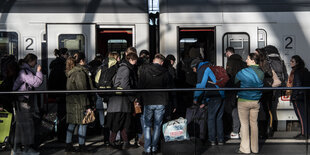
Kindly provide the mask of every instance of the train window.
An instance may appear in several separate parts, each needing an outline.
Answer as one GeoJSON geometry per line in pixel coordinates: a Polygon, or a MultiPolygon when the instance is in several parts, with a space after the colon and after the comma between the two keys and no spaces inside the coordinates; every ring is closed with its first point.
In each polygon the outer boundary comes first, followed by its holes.
{"type": "Polygon", "coordinates": [[[223,37],[223,59],[224,59],[223,63],[225,63],[222,65],[226,66],[227,59],[225,56],[225,49],[228,47],[232,47],[235,49],[235,53],[240,55],[244,61],[245,61],[247,57],[250,52],[250,38],[248,34],[246,33],[225,33],[223,37]]]}
{"type": "Polygon", "coordinates": [[[59,48],[67,48],[70,55],[74,55],[74,53],[81,52],[85,53],[85,38],[83,34],[60,34],[58,38],[59,42],[59,48]]]}
{"type": "Polygon", "coordinates": [[[127,40],[123,39],[109,39],[108,42],[108,51],[114,52],[114,51],[118,52],[121,56],[124,55],[125,50],[126,52],[127,46],[127,40]]]}
{"type": "Polygon", "coordinates": [[[262,48],[266,46],[267,44],[267,32],[263,29],[258,29],[258,40],[257,38],[258,42],[258,48],[262,48]]]}
{"type": "Polygon", "coordinates": [[[18,34],[15,32],[0,32],[0,58],[1,58],[5,55],[15,55],[16,58],[18,58],[18,34]]]}

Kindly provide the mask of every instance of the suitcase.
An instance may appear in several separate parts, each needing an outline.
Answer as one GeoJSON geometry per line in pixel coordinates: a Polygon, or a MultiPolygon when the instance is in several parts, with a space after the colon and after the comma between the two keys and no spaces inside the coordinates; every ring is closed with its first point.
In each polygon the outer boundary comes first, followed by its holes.
{"type": "Polygon", "coordinates": [[[12,117],[12,113],[10,113],[5,110],[0,112],[0,143],[7,143],[8,141],[9,136],[11,127],[12,117]]]}
{"type": "Polygon", "coordinates": [[[190,137],[194,137],[199,138],[203,141],[206,137],[207,129],[207,106],[203,107],[205,108],[200,108],[199,105],[194,105],[190,107],[188,107],[186,113],[186,117],[188,125],[187,129],[190,137]]]}

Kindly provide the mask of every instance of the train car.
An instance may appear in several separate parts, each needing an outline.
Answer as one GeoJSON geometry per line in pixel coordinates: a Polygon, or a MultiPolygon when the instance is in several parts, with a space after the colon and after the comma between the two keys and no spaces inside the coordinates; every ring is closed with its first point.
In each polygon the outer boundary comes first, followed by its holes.
{"type": "Polygon", "coordinates": [[[96,53],[100,53],[106,56],[108,52],[116,51],[121,54],[130,46],[136,47],[138,51],[145,49],[149,50],[149,24],[148,5],[146,0],[109,0],[105,1],[93,0],[51,0],[47,1],[33,0],[15,0],[13,1],[0,1],[0,59],[3,55],[10,54],[15,55],[17,59],[21,59],[28,53],[33,53],[37,55],[39,60],[38,63],[42,65],[42,70],[45,75],[44,82],[39,90],[46,90],[46,83],[49,71],[49,64],[55,58],[54,53],[54,49],[67,48],[70,54],[77,52],[84,52],[88,63],[94,59],[96,53]]]}
{"type": "Polygon", "coordinates": [[[85,52],[88,62],[94,58],[96,53],[106,54],[111,51],[124,52],[128,46],[132,46],[136,47],[138,51],[144,49],[149,49],[149,31],[148,10],[147,1],[143,0],[110,0],[106,1],[90,0],[53,0],[49,1],[31,0],[16,0],[12,1],[4,1],[0,2],[0,56],[7,54],[14,54],[18,59],[23,57],[28,53],[33,53],[37,55],[45,70],[48,71],[48,65],[55,57],[53,53],[54,49],[63,48],[68,48],[70,53],[80,51],[85,52]]]}
{"type": "MultiPolygon", "coordinates": [[[[237,53],[241,55],[245,61],[248,54],[258,48],[268,45],[274,45],[279,49],[281,57],[285,62],[289,74],[291,70],[289,63],[291,56],[296,54],[301,56],[306,62],[310,62],[309,52],[310,38],[309,21],[306,17],[310,17],[310,2],[306,0],[293,1],[281,0],[247,0],[243,1],[227,0],[216,0],[212,1],[206,0],[160,0],[160,14],[159,18],[160,28],[160,52],[166,55],[173,54],[177,57],[178,62],[188,55],[192,47],[204,53],[204,58],[219,66],[225,66],[227,60],[224,53],[227,46],[231,46],[235,48],[237,53]]],[[[277,115],[281,121],[279,129],[286,130],[286,122],[292,120],[298,120],[288,99],[283,96],[279,101],[277,115]]],[[[310,63],[307,63],[307,67],[310,67],[310,63]]]]}

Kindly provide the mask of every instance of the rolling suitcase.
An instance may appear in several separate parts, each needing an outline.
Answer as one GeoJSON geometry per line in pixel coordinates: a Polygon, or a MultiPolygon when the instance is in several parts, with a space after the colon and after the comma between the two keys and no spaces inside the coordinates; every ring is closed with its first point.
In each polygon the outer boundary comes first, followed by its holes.
{"type": "Polygon", "coordinates": [[[0,112],[0,143],[7,143],[8,141],[9,136],[11,127],[12,117],[12,113],[9,113],[9,112],[5,110],[0,112]]]}

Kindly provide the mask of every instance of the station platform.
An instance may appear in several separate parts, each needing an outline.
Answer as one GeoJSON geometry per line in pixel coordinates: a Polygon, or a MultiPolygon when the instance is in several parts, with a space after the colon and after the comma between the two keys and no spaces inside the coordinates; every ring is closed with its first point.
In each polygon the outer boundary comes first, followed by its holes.
{"type": "MultiPolygon", "coordinates": [[[[296,140],[291,137],[298,134],[297,132],[277,132],[274,134],[274,138],[266,139],[260,139],[260,150],[259,154],[282,155],[305,155],[310,154],[309,148],[308,150],[310,139],[306,140],[296,140]],[[307,146],[305,142],[308,142],[308,147],[307,146]]],[[[142,155],[143,147],[131,147],[127,150],[123,150],[115,149],[110,147],[106,147],[102,141],[102,137],[97,136],[88,139],[86,144],[91,151],[91,153],[66,153],[64,150],[66,144],[62,143],[56,142],[56,139],[51,140],[46,142],[41,145],[40,150],[40,155],[59,155],[68,154],[72,155],[77,154],[82,155],[86,154],[103,155],[142,155]]],[[[192,155],[223,155],[238,154],[234,151],[238,148],[240,143],[240,139],[231,139],[226,141],[225,145],[219,146],[220,145],[213,146],[203,145],[203,151],[199,152],[193,152],[192,155]]],[[[1,151],[0,155],[9,155],[12,153],[9,151],[1,151]]],[[[162,155],[162,153],[158,153],[157,155],[162,155]]],[[[77,146],[77,144],[74,145],[77,146]]]]}

